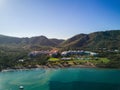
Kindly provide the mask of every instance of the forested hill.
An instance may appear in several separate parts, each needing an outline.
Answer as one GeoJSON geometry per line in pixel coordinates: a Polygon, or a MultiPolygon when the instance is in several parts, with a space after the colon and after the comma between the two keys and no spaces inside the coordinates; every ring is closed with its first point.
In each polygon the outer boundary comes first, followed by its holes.
{"type": "Polygon", "coordinates": [[[57,39],[48,39],[47,37],[43,36],[39,36],[28,38],[27,37],[25,38],[9,37],[11,36],[0,35],[0,44],[12,45],[16,44],[21,45],[34,45],[47,46],[56,46],[65,40],[59,39],[61,40],[57,39]]]}
{"type": "Polygon", "coordinates": [[[119,48],[120,50],[120,30],[112,30],[110,31],[106,31],[96,32],[88,34],[80,34],[76,35],[71,38],[70,38],[62,43],[61,46],[66,47],[70,47],[77,48],[75,47],[84,48],[104,48],[113,49],[117,49],[119,48]]]}

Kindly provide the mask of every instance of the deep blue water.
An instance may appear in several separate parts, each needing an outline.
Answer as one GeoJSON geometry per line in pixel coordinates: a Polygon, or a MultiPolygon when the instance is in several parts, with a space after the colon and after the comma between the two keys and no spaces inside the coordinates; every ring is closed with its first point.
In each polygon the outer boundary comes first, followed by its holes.
{"type": "Polygon", "coordinates": [[[25,70],[21,70],[9,72],[0,72],[0,90],[19,90],[18,86],[22,85],[24,86],[24,90],[120,90],[120,70],[110,69],[104,69],[86,68],[67,68],[65,69],[43,69],[25,70]]]}

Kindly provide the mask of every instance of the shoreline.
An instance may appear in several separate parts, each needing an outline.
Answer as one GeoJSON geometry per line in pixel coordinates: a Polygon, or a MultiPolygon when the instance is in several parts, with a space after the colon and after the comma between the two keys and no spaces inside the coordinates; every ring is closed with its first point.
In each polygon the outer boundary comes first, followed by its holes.
{"type": "Polygon", "coordinates": [[[44,65],[39,65],[38,67],[34,67],[28,68],[25,67],[21,68],[10,68],[1,70],[0,72],[10,72],[18,70],[22,71],[20,70],[26,70],[39,69],[56,69],[69,68],[98,68],[96,66],[92,66],[84,65],[78,65],[66,66],[62,67],[58,66],[51,66],[51,67],[44,65]]]}
{"type": "Polygon", "coordinates": [[[11,68],[1,69],[0,72],[10,72],[20,70],[18,71],[26,70],[39,69],[58,69],[71,68],[94,68],[107,69],[120,69],[120,68],[115,68],[105,67],[101,67],[91,64],[76,64],[72,65],[68,64],[59,64],[55,65],[47,64],[45,65],[40,65],[30,66],[32,65],[25,67],[17,67],[11,68]]]}

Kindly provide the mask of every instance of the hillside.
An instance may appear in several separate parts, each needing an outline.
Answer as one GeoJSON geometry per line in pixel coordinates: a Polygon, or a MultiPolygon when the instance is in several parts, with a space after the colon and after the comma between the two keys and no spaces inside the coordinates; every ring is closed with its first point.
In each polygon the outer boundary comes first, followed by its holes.
{"type": "Polygon", "coordinates": [[[21,42],[21,39],[16,37],[12,37],[3,35],[0,35],[0,44],[9,44],[9,43],[13,44],[13,43],[17,44],[21,42]]]}
{"type": "Polygon", "coordinates": [[[95,32],[94,33],[86,34],[80,34],[76,35],[71,38],[70,38],[62,43],[61,46],[63,47],[67,47],[78,48],[76,47],[83,48],[103,48],[114,49],[118,49],[120,46],[120,30],[113,30],[109,31],[95,32]]]}
{"type": "Polygon", "coordinates": [[[80,34],[73,36],[73,37],[66,40],[65,41],[61,39],[50,39],[44,36],[38,36],[29,38],[25,37],[27,38],[22,38],[12,37],[8,36],[0,35],[0,45],[26,45],[34,47],[35,45],[35,47],[42,46],[59,46],[64,48],[68,47],[67,48],[71,47],[69,48],[83,48],[81,49],[88,48],[93,48],[93,49],[97,48],[101,48],[116,49],[120,49],[119,46],[120,48],[120,30],[110,30],[112,31],[107,31],[95,32],[88,34],[80,34]]]}
{"type": "Polygon", "coordinates": [[[6,44],[7,45],[16,45],[14,44],[21,45],[34,45],[47,46],[57,46],[62,42],[65,40],[53,39],[48,39],[47,37],[43,36],[39,36],[28,38],[27,37],[25,38],[9,37],[11,36],[0,35],[0,45],[6,44]]]}

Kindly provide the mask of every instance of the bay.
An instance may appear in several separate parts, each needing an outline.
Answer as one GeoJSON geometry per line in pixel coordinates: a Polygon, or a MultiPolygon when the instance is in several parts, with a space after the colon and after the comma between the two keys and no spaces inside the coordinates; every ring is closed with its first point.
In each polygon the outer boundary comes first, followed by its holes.
{"type": "Polygon", "coordinates": [[[0,90],[19,90],[19,86],[24,86],[24,90],[120,90],[120,70],[116,69],[106,69],[88,68],[64,68],[60,69],[41,69],[23,70],[16,70],[9,72],[0,72],[0,90]]]}

